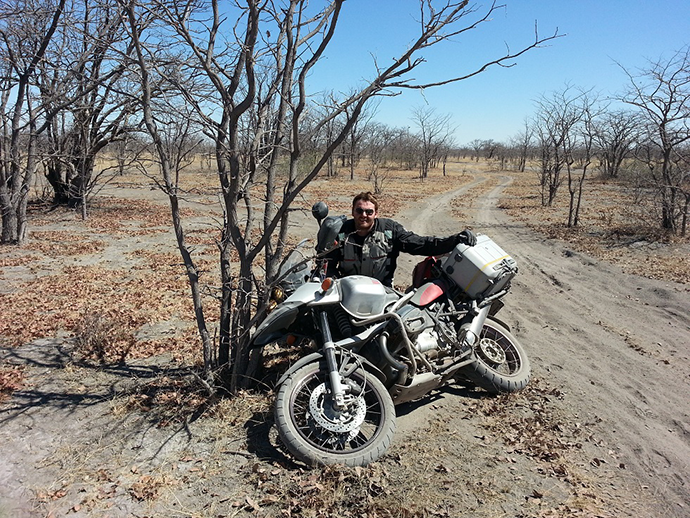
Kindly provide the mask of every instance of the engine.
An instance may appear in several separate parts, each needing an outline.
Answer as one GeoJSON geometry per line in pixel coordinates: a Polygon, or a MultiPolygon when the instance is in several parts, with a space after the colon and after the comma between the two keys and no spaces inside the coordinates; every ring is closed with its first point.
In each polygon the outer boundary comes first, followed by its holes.
{"type": "Polygon", "coordinates": [[[416,349],[421,352],[425,352],[439,347],[439,338],[435,329],[435,322],[427,312],[412,305],[402,307],[398,312],[403,322],[408,337],[416,349]]]}

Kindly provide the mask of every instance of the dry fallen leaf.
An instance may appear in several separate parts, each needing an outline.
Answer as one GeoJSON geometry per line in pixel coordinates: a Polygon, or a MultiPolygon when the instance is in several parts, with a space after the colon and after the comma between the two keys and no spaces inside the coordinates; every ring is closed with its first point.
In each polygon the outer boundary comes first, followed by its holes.
{"type": "Polygon", "coordinates": [[[261,510],[261,508],[258,503],[254,501],[251,497],[247,495],[245,499],[247,504],[255,511],[257,512],[261,510]]]}

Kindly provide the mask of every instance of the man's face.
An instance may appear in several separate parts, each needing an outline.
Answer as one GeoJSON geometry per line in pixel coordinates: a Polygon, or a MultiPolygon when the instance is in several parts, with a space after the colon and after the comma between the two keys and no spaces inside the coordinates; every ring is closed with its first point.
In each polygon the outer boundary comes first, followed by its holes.
{"type": "Polygon", "coordinates": [[[362,200],[358,200],[354,206],[352,213],[355,223],[357,233],[361,235],[366,235],[372,229],[377,213],[374,204],[371,202],[362,200]]]}

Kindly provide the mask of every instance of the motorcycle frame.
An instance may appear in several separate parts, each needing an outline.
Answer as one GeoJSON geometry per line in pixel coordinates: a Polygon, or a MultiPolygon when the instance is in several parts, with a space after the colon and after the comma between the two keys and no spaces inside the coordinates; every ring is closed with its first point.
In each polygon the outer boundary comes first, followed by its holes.
{"type": "Polygon", "coordinates": [[[452,310],[444,313],[438,312],[431,317],[437,323],[440,316],[455,316],[459,322],[466,320],[464,339],[465,350],[448,365],[433,366],[422,353],[416,349],[407,336],[402,319],[395,311],[414,296],[414,291],[403,296],[385,312],[365,319],[350,317],[350,323],[356,327],[366,326],[363,331],[337,341],[333,341],[327,312],[323,306],[332,305],[335,301],[332,297],[323,297],[309,303],[316,328],[320,331],[322,344],[320,350],[302,358],[294,364],[282,375],[277,384],[278,387],[291,375],[305,365],[317,361],[323,361],[325,370],[336,406],[345,405],[348,387],[341,379],[339,370],[338,357],[342,354],[341,349],[346,350],[353,354],[366,370],[385,383],[388,377],[375,365],[359,352],[366,344],[378,338],[383,358],[394,368],[401,372],[390,389],[395,404],[413,400],[426,394],[430,389],[443,385],[445,381],[453,377],[458,370],[474,361],[473,348],[487,319],[493,320],[505,326],[506,325],[494,316],[502,304],[499,300],[506,292],[499,294],[486,303],[480,304],[473,300],[471,304],[463,303],[462,309],[457,310],[450,298],[446,299],[452,310]],[[408,370],[402,371],[394,358],[388,353],[385,342],[387,335],[385,330],[391,320],[395,320],[400,327],[408,360],[412,367],[408,370]],[[418,362],[423,363],[428,372],[418,373],[418,362]],[[409,376],[414,381],[408,385],[401,383],[409,376]],[[324,298],[328,300],[328,304],[324,304],[324,298]]]}

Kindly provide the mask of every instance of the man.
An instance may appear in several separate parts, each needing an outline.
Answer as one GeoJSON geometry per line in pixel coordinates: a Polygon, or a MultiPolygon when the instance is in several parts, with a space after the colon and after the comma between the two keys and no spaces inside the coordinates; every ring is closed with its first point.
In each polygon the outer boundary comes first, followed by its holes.
{"type": "Polygon", "coordinates": [[[450,252],[460,242],[473,247],[476,243],[476,236],[469,230],[444,238],[417,235],[407,230],[400,224],[391,219],[378,217],[378,201],[371,192],[363,192],[354,197],[352,207],[352,218],[343,223],[336,241],[337,248],[327,255],[328,263],[328,275],[340,277],[350,275],[364,275],[378,279],[385,285],[391,287],[400,252],[416,255],[438,255],[450,252]]]}

